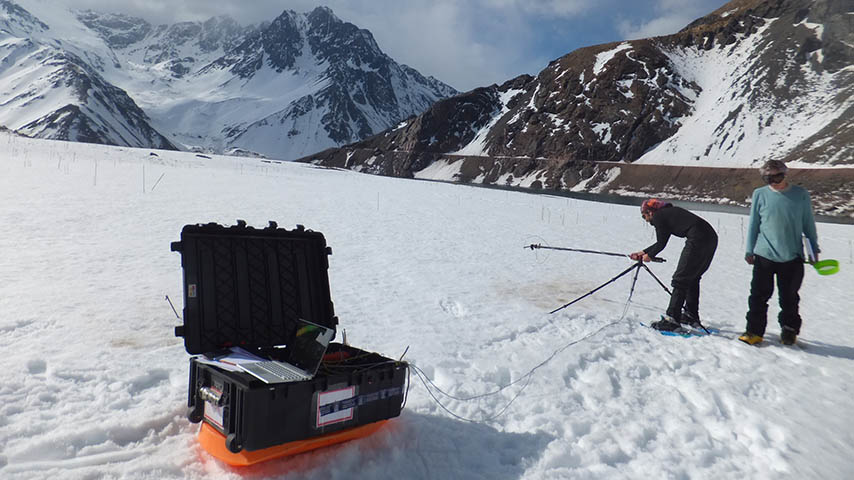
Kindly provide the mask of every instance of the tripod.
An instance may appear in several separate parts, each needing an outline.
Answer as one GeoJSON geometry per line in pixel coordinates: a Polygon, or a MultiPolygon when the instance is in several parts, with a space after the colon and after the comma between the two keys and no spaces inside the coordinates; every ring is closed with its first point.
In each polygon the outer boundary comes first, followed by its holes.
{"type": "MultiPolygon", "coordinates": [[[[635,287],[640,270],[645,270],[670,296],[672,293],[664,284],[648,267],[641,259],[631,266],[608,281],[598,287],[568,303],[548,313],[553,314],[576,303],[577,302],[589,296],[627,274],[634,271],[631,286],[629,297],[628,296],[626,307],[628,307],[634,292],[635,287]]],[[[707,333],[711,333],[701,324],[699,326],[707,333]]]]}

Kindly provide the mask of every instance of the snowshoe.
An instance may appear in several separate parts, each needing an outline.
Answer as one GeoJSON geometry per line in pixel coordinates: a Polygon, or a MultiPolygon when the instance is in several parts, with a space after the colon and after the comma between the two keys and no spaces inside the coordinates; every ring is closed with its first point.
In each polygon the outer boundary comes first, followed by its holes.
{"type": "Polygon", "coordinates": [[[651,328],[661,331],[679,331],[683,330],[679,322],[676,321],[670,317],[665,315],[661,315],[660,320],[652,323],[650,325],[651,328]]]}

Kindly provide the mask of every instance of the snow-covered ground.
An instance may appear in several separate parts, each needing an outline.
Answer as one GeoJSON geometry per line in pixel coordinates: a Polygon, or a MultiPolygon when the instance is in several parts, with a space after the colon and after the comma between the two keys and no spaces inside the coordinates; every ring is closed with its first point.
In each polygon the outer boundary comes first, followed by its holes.
{"type": "MultiPolygon", "coordinates": [[[[701,212],[720,233],[720,248],[702,286],[701,313],[708,324],[722,328],[721,336],[686,339],[665,337],[638,324],[657,318],[667,295],[644,271],[624,316],[631,278],[626,277],[553,316],[547,312],[595,288],[631,265],[627,259],[578,253],[533,251],[521,248],[534,242],[628,253],[650,245],[653,234],[635,208],[439,183],[410,181],[297,165],[218,157],[209,160],[185,153],[157,152],[15,138],[0,133],[0,226],[0,371],[0,479],[235,479],[239,478],[516,479],[751,478],[854,479],[854,359],[852,226],[819,224],[824,257],[842,262],[840,274],[823,278],[808,270],[801,293],[804,324],[798,347],[780,346],[773,304],[767,345],[756,349],[734,340],[742,327],[751,272],[742,255],[745,216],[701,212]],[[298,224],[323,232],[335,252],[330,258],[330,282],[336,312],[351,344],[397,358],[402,353],[444,391],[461,398],[503,390],[475,401],[458,401],[433,393],[455,417],[438,405],[415,374],[404,413],[372,437],[242,470],[228,467],[202,451],[194,438],[199,427],[185,420],[188,356],[172,328],[180,323],[165,300],[166,294],[181,308],[181,256],[169,250],[184,224],[214,221],[232,225],[237,218],[259,227],[271,219],[288,228],[298,224]]],[[[662,254],[669,262],[649,267],[668,284],[682,243],[675,238],[662,254]]]]}

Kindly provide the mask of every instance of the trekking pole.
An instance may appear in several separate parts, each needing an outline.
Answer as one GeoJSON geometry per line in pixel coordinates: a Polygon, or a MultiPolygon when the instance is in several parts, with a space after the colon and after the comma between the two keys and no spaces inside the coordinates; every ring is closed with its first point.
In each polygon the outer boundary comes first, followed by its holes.
{"type": "MultiPolygon", "coordinates": [[[[532,250],[539,249],[543,249],[563,251],[568,251],[603,255],[610,256],[630,258],[631,257],[627,254],[584,249],[545,246],[540,244],[531,244],[522,248],[528,248],[532,250]]],[[[656,257],[651,257],[651,262],[661,263],[665,262],[665,259],[656,257]]]]}

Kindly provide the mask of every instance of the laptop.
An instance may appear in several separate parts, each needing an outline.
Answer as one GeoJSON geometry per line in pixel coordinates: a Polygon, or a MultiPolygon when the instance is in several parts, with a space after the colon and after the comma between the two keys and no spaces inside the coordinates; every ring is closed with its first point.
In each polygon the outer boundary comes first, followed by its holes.
{"type": "Polygon", "coordinates": [[[269,360],[253,362],[243,362],[238,364],[239,368],[268,384],[296,382],[312,379],[319,368],[323,357],[334,334],[335,330],[300,319],[298,323],[294,339],[288,347],[289,352],[288,362],[269,360]]]}

